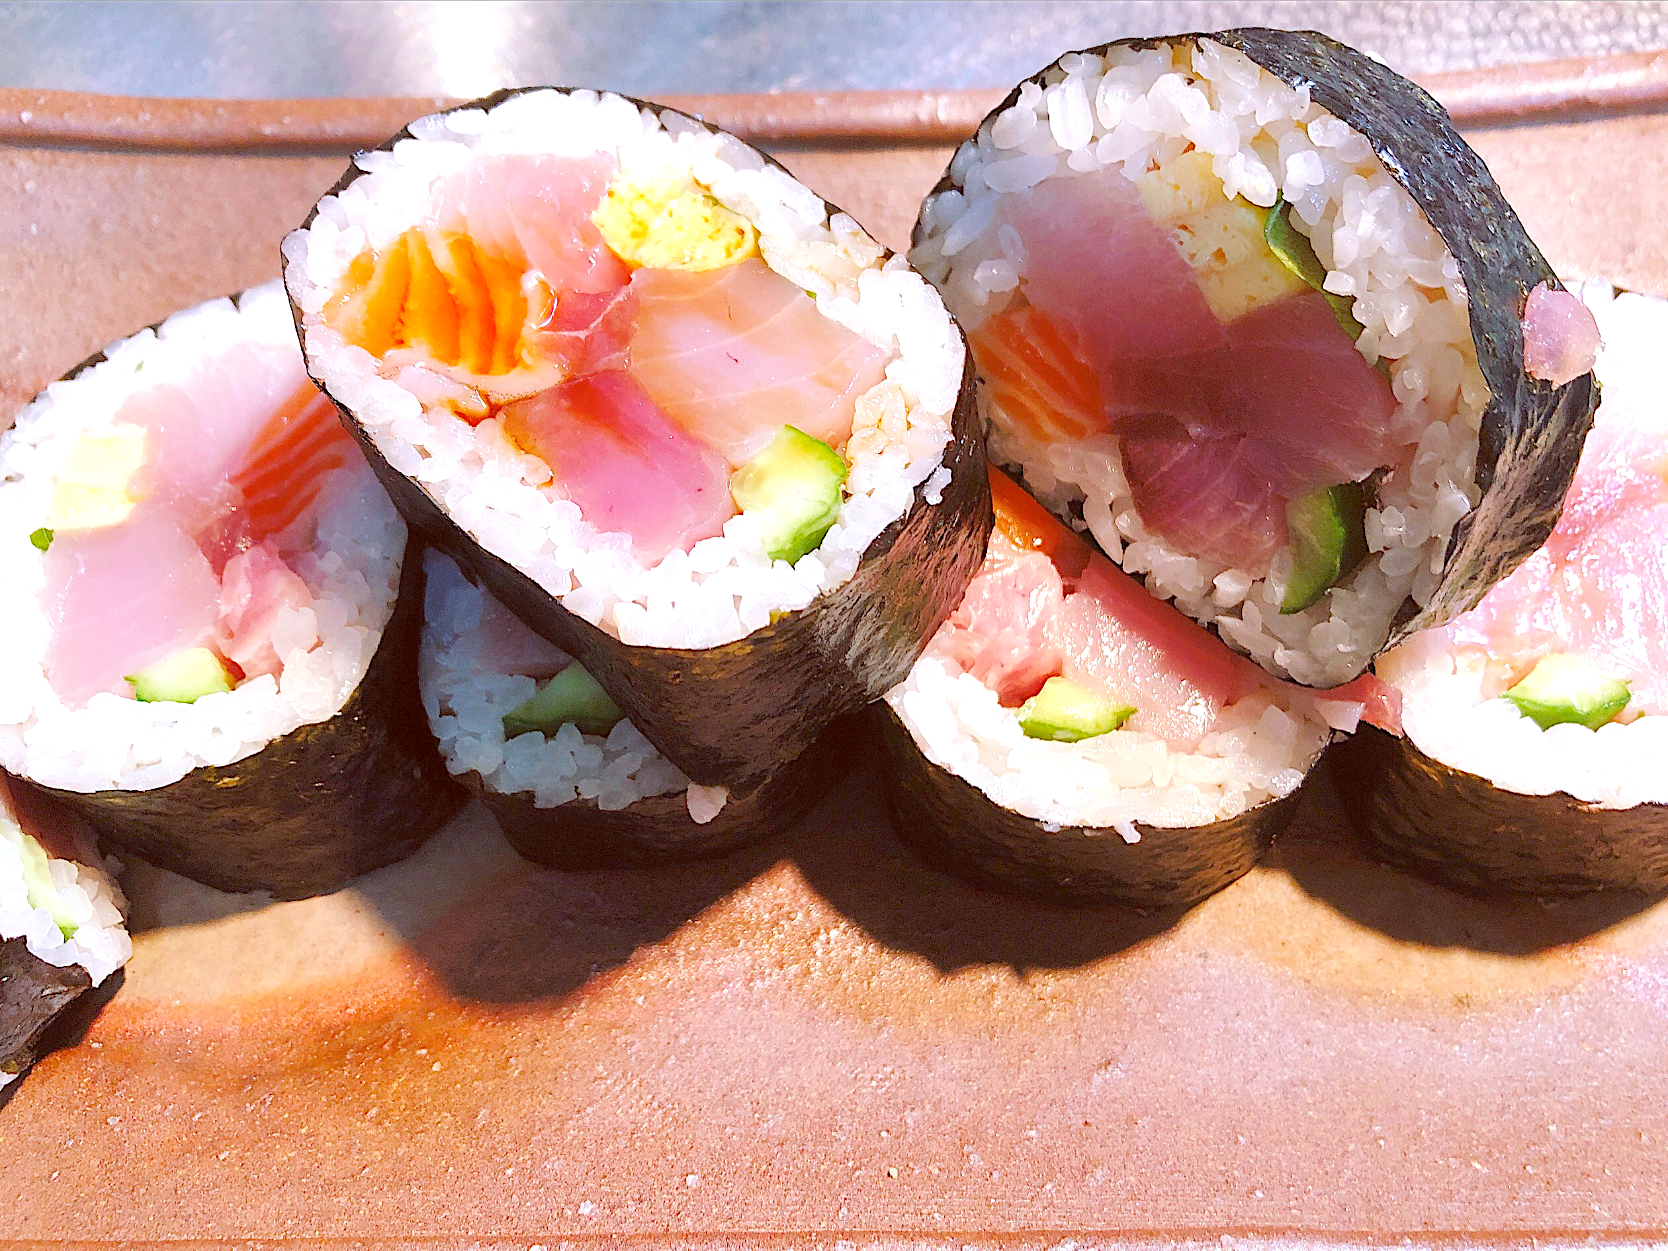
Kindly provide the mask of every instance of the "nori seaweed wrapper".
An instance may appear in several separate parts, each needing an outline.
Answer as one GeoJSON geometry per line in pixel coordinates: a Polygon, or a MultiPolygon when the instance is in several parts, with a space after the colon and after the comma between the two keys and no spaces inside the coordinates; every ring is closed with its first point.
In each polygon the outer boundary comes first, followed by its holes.
{"type": "MultiPolygon", "coordinates": [[[[567,610],[526,575],[480,546],[416,483],[389,465],[350,412],[347,422],[405,519],[534,630],[581,662],[650,741],[696,782],[751,792],[782,766],[806,754],[832,719],[861,709],[900,681],[958,600],[982,560],[992,518],[979,418],[975,407],[971,356],[968,352],[943,464],[952,473],[938,504],[927,503],[925,483],[917,487],[912,507],[873,541],[852,580],[735,642],[701,650],[628,645],[567,610]]],[[[638,105],[717,133],[719,128],[664,107],[623,96],[638,105]]],[[[528,89],[508,89],[457,108],[488,109],[528,89]]],[[[337,195],[363,174],[354,165],[327,195],[337,195]]],[[[408,128],[379,146],[385,150],[411,135],[408,128]]],[[[291,298],[299,331],[303,317],[291,298]]],[[[311,226],[316,207],[301,227],[311,226]]]]}
{"type": "Polygon", "coordinates": [[[1115,828],[1053,828],[1000,806],[971,783],[927,759],[893,708],[881,701],[872,712],[885,751],[888,797],[900,837],[949,873],[997,891],[1080,905],[1117,904],[1150,909],[1193,904],[1247,874],[1296,814],[1301,791],[1267,801],[1233,817],[1196,827],[1162,828],[1136,823],[1139,841],[1129,844],[1115,828]]]}
{"type": "Polygon", "coordinates": [[[55,1019],[92,987],[88,972],[78,964],[60,967],[45,962],[28,951],[24,937],[0,940],[0,1073],[14,1075],[24,1073],[37,1059],[42,1038],[55,1019]]]}
{"type": "Polygon", "coordinates": [[[1407,739],[1366,727],[1338,753],[1340,788],[1352,821],[1380,858],[1469,892],[1565,895],[1608,889],[1660,892],[1668,890],[1668,806],[1646,803],[1627,809],[1608,809],[1586,804],[1565,793],[1530,795],[1500,789],[1484,778],[1450,767],[1424,754],[1407,739]]]}
{"type": "MultiPolygon", "coordinates": [[[[1556,388],[1524,373],[1522,317],[1528,292],[1539,284],[1564,289],[1476,152],[1468,146],[1441,105],[1426,91],[1368,56],[1317,32],[1251,27],[1113,42],[1083,51],[1100,55],[1115,47],[1149,48],[1208,39],[1240,53],[1295,88],[1308,87],[1313,101],[1366,137],[1391,176],[1406,189],[1456,260],[1469,297],[1469,319],[1480,368],[1491,394],[1482,422],[1475,479],[1483,498],[1456,526],[1449,543],[1439,585],[1423,609],[1409,598],[1398,613],[1383,651],[1423,628],[1435,626],[1474,606],[1492,586],[1541,546],[1557,521],[1597,404],[1598,385],[1590,372],[1556,388]]],[[[980,126],[1018,101],[1017,85],[980,126]]],[[[948,170],[933,191],[952,187],[948,170]]],[[[915,242],[924,236],[918,221],[915,242]]]]}
{"type": "Polygon", "coordinates": [[[592,800],[577,799],[551,808],[536,808],[530,794],[497,792],[487,787],[476,772],[463,775],[463,783],[482,800],[517,853],[531,861],[557,869],[587,869],[658,865],[710,859],[787,829],[814,806],[850,769],[862,731],[861,717],[847,715],[824,729],[815,749],[750,788],[731,793],[720,813],[702,825],[690,817],[684,790],[643,798],[623,809],[603,810],[592,800]]]}
{"type": "Polygon", "coordinates": [[[86,819],[103,839],[159,866],[228,892],[266,891],[283,900],[337,891],[355,876],[409,856],[462,806],[467,795],[449,776],[428,729],[415,673],[423,605],[420,544],[413,538],[404,553],[398,599],[367,672],[341,710],[329,720],[299,727],[252,755],[228,765],[200,767],[173,783],[152,790],[81,793],[23,783],[55,798],[86,819]]]}

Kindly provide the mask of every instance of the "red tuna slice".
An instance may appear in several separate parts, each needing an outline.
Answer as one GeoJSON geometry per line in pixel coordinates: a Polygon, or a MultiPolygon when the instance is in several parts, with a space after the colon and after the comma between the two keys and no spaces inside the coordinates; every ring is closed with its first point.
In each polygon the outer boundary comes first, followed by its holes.
{"type": "Polygon", "coordinates": [[[304,581],[290,569],[272,542],[261,542],[231,558],[223,569],[219,600],[220,648],[223,655],[237,664],[246,677],[280,673],[282,661],[271,638],[280,612],[309,606],[314,598],[304,581]]]}
{"type": "Polygon", "coordinates": [[[678,423],[740,467],[757,455],[783,425],[791,425],[837,448],[849,437],[858,396],[884,378],[884,351],[819,313],[812,297],[754,258],[721,269],[699,272],[639,269],[631,280],[640,305],[631,350],[631,372],[657,404],[678,423]]]}
{"type": "Polygon", "coordinates": [[[481,617],[477,632],[479,661],[485,667],[499,673],[520,675],[538,679],[553,677],[571,663],[572,657],[532,631],[490,595],[482,595],[481,617]]]}
{"type": "Polygon", "coordinates": [[[431,192],[436,225],[467,235],[483,252],[519,261],[540,274],[558,298],[566,293],[592,294],[611,291],[627,283],[630,271],[609,248],[591,218],[618,166],[606,153],[582,158],[540,154],[501,154],[476,158],[468,166],[437,181],[431,192]]]}
{"type": "Polygon", "coordinates": [[[1004,706],[1016,706],[1037,693],[1048,678],[1061,673],[1062,655],[1046,627],[1060,612],[1064,602],[1061,576],[1047,554],[1020,551],[999,534],[993,536],[987,559],[938,637],[937,647],[997,695],[1004,706]]]}
{"type": "Polygon", "coordinates": [[[1247,437],[1246,464],[1284,498],[1296,498],[1322,487],[1360,479],[1393,461],[1396,450],[1388,431],[1397,406],[1386,379],[1360,355],[1321,294],[1312,292],[1260,307],[1226,325],[1227,345],[1206,353],[1116,366],[1104,386],[1108,412],[1116,419],[1162,414],[1180,421],[1196,435],[1235,434],[1247,437]]]}
{"type": "Polygon", "coordinates": [[[102,529],[58,533],[45,554],[45,600],[53,629],[45,663],[51,686],[66,705],[79,707],[97,692],[132,693],[124,678],[180,650],[206,645],[215,638],[220,590],[214,571],[190,535],[167,510],[153,502],[139,507],[122,524],[102,529]]]}
{"type": "Polygon", "coordinates": [[[1185,260],[1168,232],[1149,215],[1134,184],[1109,167],[1074,177],[1050,177],[1027,191],[1002,195],[996,219],[1014,228],[1023,242],[1024,297],[1054,323],[1072,328],[1088,353],[1088,359],[1103,376],[1120,363],[1197,354],[1225,344],[1225,336],[1185,260]]]}
{"type": "Polygon", "coordinates": [[[504,408],[505,434],[521,448],[545,460],[586,521],[600,530],[626,533],[640,559],[654,563],[675,548],[687,550],[696,540],[717,535],[735,510],[728,488],[729,470],[717,453],[694,438],[666,415],[630,373],[611,371],[576,379],[504,408]]]}
{"type": "Polygon", "coordinates": [[[1221,709],[1263,683],[1261,671],[1098,554],[1093,557],[1049,630],[1063,658],[1063,677],[1134,705],[1138,710],[1128,723],[1129,728],[1159,735],[1177,750],[1192,751],[1211,727],[1221,709]]]}
{"type": "Polygon", "coordinates": [[[1522,322],[1524,345],[1524,367],[1529,376],[1560,386],[1593,369],[1601,344],[1599,329],[1592,313],[1580,299],[1568,291],[1553,290],[1543,281],[1529,293],[1522,322]]]}
{"type": "Polygon", "coordinates": [[[1204,435],[1195,439],[1180,423],[1164,418],[1153,418],[1125,427],[1119,438],[1126,478],[1138,513],[1147,529],[1174,547],[1215,560],[1259,577],[1266,574],[1273,556],[1286,542],[1285,502],[1250,464],[1250,441],[1240,437],[1204,435]]]}

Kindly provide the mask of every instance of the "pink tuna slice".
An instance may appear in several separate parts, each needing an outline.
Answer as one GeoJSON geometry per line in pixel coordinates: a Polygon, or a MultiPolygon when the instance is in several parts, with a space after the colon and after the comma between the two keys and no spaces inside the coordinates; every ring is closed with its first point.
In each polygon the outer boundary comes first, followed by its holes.
{"type": "Polygon", "coordinates": [[[1071,329],[1100,385],[1103,429],[1116,429],[1125,443],[1126,472],[1145,527],[1174,546],[1225,565],[1267,571],[1269,517],[1277,518],[1276,535],[1283,540],[1285,501],[1336,483],[1359,480],[1397,457],[1389,429],[1397,406],[1386,379],[1363,359],[1319,292],[1304,294],[1259,307],[1225,325],[1217,321],[1170,234],[1150,217],[1133,186],[1113,169],[1048,181],[1027,192],[1004,195],[998,217],[1020,232],[1025,254],[1023,295],[1044,317],[1071,329]],[[1248,534],[1240,529],[1249,515],[1260,518],[1248,534]],[[1238,435],[1231,447],[1215,440],[1238,435]]]}
{"type": "Polygon", "coordinates": [[[1547,652],[1562,651],[1584,655],[1605,672],[1629,679],[1636,699],[1661,706],[1668,698],[1668,530],[1668,453],[1668,409],[1606,403],[1600,405],[1557,525],[1545,544],[1498,584],[1472,609],[1440,628],[1455,646],[1477,645],[1514,669],[1525,670],[1547,652]]]}
{"type": "Polygon", "coordinates": [[[1528,294],[1522,325],[1524,341],[1524,368],[1529,375],[1558,387],[1592,370],[1601,344],[1597,323],[1591,312],[1578,297],[1567,291],[1552,289],[1543,281],[1528,294]]]}
{"type": "Polygon", "coordinates": [[[175,652],[212,643],[216,634],[220,588],[211,566],[191,537],[161,504],[147,501],[119,525],[96,530],[57,533],[45,556],[46,603],[53,628],[46,658],[47,677],[61,700],[68,706],[81,706],[96,693],[132,694],[124,679],[175,652]]]}
{"type": "Polygon", "coordinates": [[[576,379],[503,409],[505,432],[519,447],[545,460],[586,521],[600,530],[626,533],[640,559],[654,563],[674,549],[686,550],[696,541],[721,533],[724,522],[735,512],[729,489],[729,470],[718,454],[668,418],[630,374],[616,370],[576,379]]]}
{"type": "Polygon", "coordinates": [[[541,679],[554,676],[572,663],[572,657],[530,629],[491,596],[483,595],[481,617],[477,632],[479,659],[483,666],[495,672],[541,679]]]}
{"type": "Polygon", "coordinates": [[[465,234],[483,251],[521,263],[538,272],[558,297],[568,293],[596,294],[614,291],[629,280],[628,268],[608,248],[591,218],[618,166],[612,157],[602,154],[581,158],[539,154],[503,154],[478,157],[463,169],[439,179],[432,188],[433,218],[441,228],[465,234]]]}
{"type": "Polygon", "coordinates": [[[631,373],[667,414],[738,467],[753,459],[784,425],[791,425],[837,448],[849,437],[858,396],[883,378],[884,351],[820,314],[810,296],[754,258],[735,265],[703,272],[638,269],[631,280],[640,305],[631,350],[631,373]]]}
{"type": "Polygon", "coordinates": [[[987,561],[972,581],[957,608],[939,634],[935,646],[998,695],[1001,704],[1014,707],[1037,693],[1048,678],[1061,673],[1062,655],[1047,633],[1047,623],[1060,613],[1064,600],[1061,576],[1046,555],[1018,550],[998,533],[993,535],[987,561]]]}
{"type": "Polygon", "coordinates": [[[246,677],[280,673],[282,660],[271,637],[280,612],[310,606],[314,597],[304,581],[288,567],[271,541],[264,541],[231,558],[223,569],[219,599],[220,653],[238,665],[246,677]]]}
{"type": "Polygon", "coordinates": [[[568,293],[559,296],[547,320],[527,337],[532,348],[540,357],[560,367],[563,378],[627,368],[637,309],[635,293],[629,285],[612,291],[598,294],[568,293]]]}
{"type": "Polygon", "coordinates": [[[1203,435],[1195,440],[1181,424],[1162,417],[1124,427],[1120,440],[1124,468],[1137,511],[1145,524],[1173,545],[1190,552],[1208,552],[1234,567],[1258,576],[1266,574],[1273,556],[1286,542],[1285,501],[1251,468],[1245,438],[1203,435]]]}
{"type": "Polygon", "coordinates": [[[1127,723],[1131,729],[1157,734],[1178,750],[1193,750],[1212,725],[1223,707],[1264,683],[1262,672],[1195,623],[1145,590],[1140,583],[1097,554],[1093,556],[1049,631],[1064,658],[1063,677],[1135,706],[1139,710],[1127,723]]]}

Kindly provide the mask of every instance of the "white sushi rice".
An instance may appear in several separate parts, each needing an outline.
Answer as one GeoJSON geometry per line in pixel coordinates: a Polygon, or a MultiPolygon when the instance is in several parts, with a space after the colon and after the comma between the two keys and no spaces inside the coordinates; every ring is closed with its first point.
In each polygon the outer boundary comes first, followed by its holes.
{"type": "MultiPolygon", "coordinates": [[[[1543,729],[1500,694],[1510,681],[1480,648],[1454,648],[1442,631],[1423,631],[1377,660],[1378,675],[1402,692],[1402,731],[1425,756],[1485,779],[1500,789],[1527,795],[1562,793],[1601,808],[1626,809],[1645,803],[1668,804],[1668,708],[1629,706],[1630,721],[1614,721],[1594,731],[1571,723],[1543,729]]],[[[1635,294],[1614,295],[1608,282],[1588,282],[1580,293],[1596,317],[1605,344],[1594,368],[1603,390],[1596,422],[1629,424],[1632,411],[1661,412],[1664,403],[1659,364],[1661,345],[1668,334],[1668,302],[1635,294]]],[[[1646,628],[1666,629],[1668,623],[1652,622],[1646,628]]]]}
{"type": "Polygon", "coordinates": [[[1379,487],[1378,507],[1367,510],[1366,535],[1373,557],[1314,605],[1287,616],[1278,611],[1290,573],[1290,553],[1282,550],[1264,579],[1175,550],[1144,530],[1125,481],[1115,436],[1045,447],[990,405],[992,459],[1021,469],[1032,490],[1064,517],[1079,504],[1088,530],[1127,572],[1145,574],[1148,587],[1273,671],[1310,685],[1333,686],[1359,673],[1386,639],[1391,619],[1408,596],[1423,606],[1435,592],[1450,531],[1480,498],[1473,477],[1487,388],[1476,361],[1458,266],[1413,200],[1385,169],[1364,137],[1240,53],[1206,40],[1145,50],[1113,49],[1107,57],[1069,53],[959,149],[950,169],[955,188],[930,197],[922,213],[924,233],[910,260],[937,285],[969,334],[1010,302],[1024,274],[1017,232],[994,228],[999,198],[1050,178],[1112,166],[1132,179],[1194,147],[1209,154],[1226,193],[1266,209],[1283,195],[1327,272],[1326,290],[1354,298],[1354,314],[1366,329],[1356,345],[1368,361],[1387,361],[1399,410],[1393,427],[1406,452],[1379,487]]]}
{"type": "Polygon", "coordinates": [[[488,593],[467,580],[451,559],[432,550],[425,554],[425,621],[420,654],[421,690],[429,721],[449,770],[455,775],[474,772],[492,792],[529,795],[537,808],[551,808],[586,799],[605,811],[619,811],[644,798],[683,791],[691,820],[703,825],[718,815],[728,798],[725,788],[696,785],[652,745],[627,718],[620,721],[607,736],[583,733],[570,723],[550,736],[532,731],[506,740],[503,717],[533,695],[540,683],[530,677],[499,672],[482,653],[481,621],[488,593]]]}
{"type": "Polygon", "coordinates": [[[813,193],[735,139],[605,93],[545,89],[516,96],[489,110],[472,109],[427,117],[413,124],[411,138],[355,159],[364,175],[321,203],[312,226],[285,239],[286,281],[302,313],[305,346],[316,377],[359,418],[391,466],[414,479],[476,542],[524,572],[572,612],[629,644],[702,648],[733,641],[850,580],[870,542],[910,508],[916,488],[941,469],[964,363],[961,339],[936,293],[898,257],[883,260],[883,250],[846,214],[832,214],[813,193]],[[518,452],[492,418],[473,429],[444,405],[425,406],[401,381],[380,376],[374,358],[322,322],[322,307],[343,284],[349,265],[364,249],[385,247],[428,214],[430,186],[478,157],[510,152],[582,156],[612,153],[625,173],[662,170],[687,175],[757,227],[762,258],[771,269],[812,293],[822,314],[889,352],[885,379],[859,398],[849,444],[847,497],[820,547],[793,564],[766,559],[756,520],[738,514],[722,533],[646,567],[632,555],[627,535],[601,532],[583,520],[541,459],[518,452]]]}
{"type": "Polygon", "coordinates": [[[124,897],[109,875],[101,869],[75,860],[48,857],[48,866],[58,917],[43,899],[31,894],[25,881],[24,864],[25,844],[38,851],[41,845],[20,828],[15,818],[0,799],[0,939],[24,938],[28,952],[56,968],[77,965],[86,969],[95,987],[129,960],[133,948],[123,922],[124,897]]]}
{"type": "Polygon", "coordinates": [[[1238,815],[1262,802],[1295,792],[1327,743],[1331,732],[1319,709],[1300,696],[1283,709],[1269,692],[1254,693],[1225,708],[1193,752],[1174,750],[1162,737],[1128,728],[1071,743],[1036,740],[1022,733],[1015,709],[1001,706],[997,694],[930,647],[905,680],[885,697],[929,760],[969,782],[1002,807],[1056,827],[1078,826],[1114,832],[1130,843],[1140,840],[1136,822],[1162,828],[1187,828],[1238,815]]]}
{"type": "Polygon", "coordinates": [[[365,462],[335,471],[319,492],[316,542],[293,566],[314,596],[312,607],[285,611],[273,633],[282,664],[281,677],[261,676],[191,703],[143,702],[102,692],[79,708],[65,707],[47,680],[45,664],[52,626],[42,603],[46,559],[29,538],[47,519],[55,478],[82,434],[108,426],[126,398],[146,386],[186,382],[197,363],[245,341],[299,350],[282,285],[274,281],[232,300],[220,299],[187,309],[106,349],[106,359],[68,380],[55,382],[21,412],[0,441],[0,587],[5,587],[4,645],[0,647],[0,767],[44,785],[79,792],[156,789],[203,765],[228,765],[253,754],[287,732],[335,716],[366,673],[396,599],[407,530],[365,462]]]}

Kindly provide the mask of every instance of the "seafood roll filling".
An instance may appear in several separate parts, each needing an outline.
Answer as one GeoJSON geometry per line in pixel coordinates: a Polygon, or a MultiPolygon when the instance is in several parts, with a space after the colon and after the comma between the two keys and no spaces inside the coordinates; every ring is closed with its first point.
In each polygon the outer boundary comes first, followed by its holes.
{"type": "MultiPolygon", "coordinates": [[[[962,148],[923,210],[910,259],[938,286],[968,333],[984,388],[993,458],[1014,468],[1049,508],[1090,534],[1124,570],[1272,672],[1314,686],[1336,686],[1361,672],[1398,622],[1434,600],[1456,525],[1479,505],[1479,436],[1492,395],[1478,361],[1462,269],[1411,193],[1387,169],[1369,138],[1239,50],[1204,36],[1070,54],[1016,91],[962,148]]],[[[1310,37],[1247,31],[1277,42],[1310,37]]]]}
{"type": "Polygon", "coordinates": [[[422,120],[388,150],[361,155],[357,170],[286,243],[287,277],[314,377],[354,415],[374,448],[480,547],[526,576],[566,610],[626,644],[701,649],[735,641],[851,579],[866,550],[926,486],[934,498],[950,478],[943,465],[964,362],[958,334],[929,286],[858,227],[743,144],[682,117],[604,94],[541,89],[422,120]]]}

